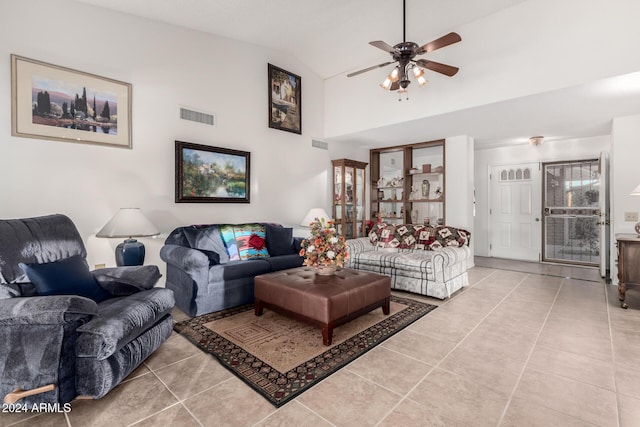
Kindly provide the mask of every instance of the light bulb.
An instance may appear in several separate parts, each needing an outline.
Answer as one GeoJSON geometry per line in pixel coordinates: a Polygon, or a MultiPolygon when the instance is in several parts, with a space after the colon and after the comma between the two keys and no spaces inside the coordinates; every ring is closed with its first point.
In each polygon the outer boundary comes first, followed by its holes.
{"type": "Polygon", "coordinates": [[[392,82],[391,81],[389,77],[387,77],[384,81],[384,82],[379,85],[385,90],[389,90],[390,87],[392,82]]]}
{"type": "Polygon", "coordinates": [[[398,67],[395,67],[392,71],[390,75],[388,77],[392,82],[396,82],[398,80],[399,76],[399,71],[398,67]]]}
{"type": "Polygon", "coordinates": [[[419,83],[419,87],[422,87],[428,83],[428,82],[424,77],[422,74],[421,76],[417,77],[417,82],[419,83]]]}
{"type": "Polygon", "coordinates": [[[417,66],[414,66],[413,68],[413,72],[416,79],[424,75],[424,70],[421,68],[417,66]]]}

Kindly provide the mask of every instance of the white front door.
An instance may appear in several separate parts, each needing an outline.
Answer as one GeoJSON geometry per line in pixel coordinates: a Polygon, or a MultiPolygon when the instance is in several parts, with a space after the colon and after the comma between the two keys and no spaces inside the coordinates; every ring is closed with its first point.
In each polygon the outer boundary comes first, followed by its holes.
{"type": "Polygon", "coordinates": [[[490,178],[490,256],[494,257],[533,261],[540,261],[542,231],[541,226],[541,172],[539,163],[523,164],[491,167],[490,178]]]}

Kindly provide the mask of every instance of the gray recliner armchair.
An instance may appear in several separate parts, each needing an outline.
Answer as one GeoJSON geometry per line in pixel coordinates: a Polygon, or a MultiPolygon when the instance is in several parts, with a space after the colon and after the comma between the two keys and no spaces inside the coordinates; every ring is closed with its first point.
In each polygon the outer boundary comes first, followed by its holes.
{"type": "Polygon", "coordinates": [[[175,303],[172,290],[152,287],[161,276],[156,266],[120,267],[89,271],[84,244],[73,222],[65,215],[51,215],[37,218],[0,220],[0,353],[0,397],[9,403],[19,400],[24,404],[47,403],[66,403],[78,397],[101,398],[133,371],[171,335],[173,327],[171,311],[175,303]]]}

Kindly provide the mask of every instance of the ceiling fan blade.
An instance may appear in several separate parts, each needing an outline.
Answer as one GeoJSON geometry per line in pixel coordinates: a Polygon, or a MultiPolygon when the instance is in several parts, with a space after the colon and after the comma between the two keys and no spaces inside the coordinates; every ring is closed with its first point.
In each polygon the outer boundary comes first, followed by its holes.
{"type": "Polygon", "coordinates": [[[399,89],[400,88],[399,81],[397,81],[392,83],[389,89],[391,91],[395,91],[399,89]]]}
{"type": "Polygon", "coordinates": [[[395,48],[383,41],[370,41],[369,44],[380,49],[385,51],[389,53],[394,53],[396,52],[395,48]]]}
{"type": "Polygon", "coordinates": [[[347,77],[352,77],[369,71],[375,69],[383,67],[391,64],[396,61],[391,61],[389,62],[388,62],[376,65],[348,74],[347,77]]]}
{"type": "Polygon", "coordinates": [[[447,46],[461,41],[460,35],[454,32],[448,34],[430,42],[425,44],[418,49],[417,54],[422,54],[434,51],[447,46]]]}
{"type": "Polygon", "coordinates": [[[415,62],[420,66],[439,73],[446,75],[450,77],[455,75],[459,70],[459,68],[452,66],[436,62],[423,59],[416,60],[415,62]]]}

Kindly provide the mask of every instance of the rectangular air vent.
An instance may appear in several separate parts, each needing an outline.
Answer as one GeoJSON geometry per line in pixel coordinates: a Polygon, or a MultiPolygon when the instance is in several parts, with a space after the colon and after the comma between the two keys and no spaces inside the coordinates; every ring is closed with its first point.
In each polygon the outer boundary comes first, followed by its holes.
{"type": "Polygon", "coordinates": [[[319,148],[319,149],[328,150],[328,143],[323,141],[315,140],[312,139],[312,147],[319,148]]]}
{"type": "Polygon", "coordinates": [[[187,120],[212,126],[216,126],[215,117],[213,114],[197,111],[183,107],[179,107],[179,113],[180,119],[187,120]]]}

